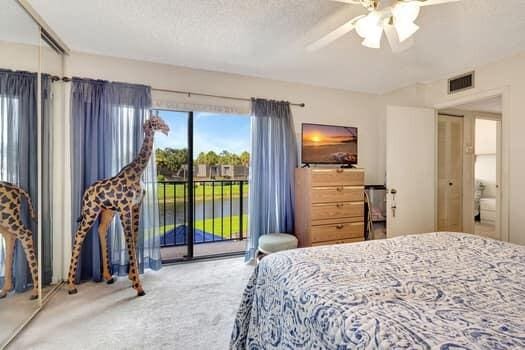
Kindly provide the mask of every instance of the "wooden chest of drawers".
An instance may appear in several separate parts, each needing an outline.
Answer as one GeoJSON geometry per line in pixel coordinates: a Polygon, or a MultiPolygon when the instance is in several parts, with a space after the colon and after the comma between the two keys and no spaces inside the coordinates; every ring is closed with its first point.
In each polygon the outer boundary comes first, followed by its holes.
{"type": "Polygon", "coordinates": [[[299,246],[303,247],[347,243],[355,242],[364,240],[364,169],[331,169],[321,168],[317,169],[301,168],[295,170],[295,233],[299,241],[299,246]]]}

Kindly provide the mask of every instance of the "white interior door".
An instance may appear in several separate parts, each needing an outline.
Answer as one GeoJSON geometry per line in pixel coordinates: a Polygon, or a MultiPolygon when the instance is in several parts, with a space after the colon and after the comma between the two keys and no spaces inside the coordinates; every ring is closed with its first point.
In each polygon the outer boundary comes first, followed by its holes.
{"type": "Polygon", "coordinates": [[[386,133],[386,144],[387,196],[387,237],[389,238],[405,234],[431,232],[435,230],[436,204],[436,115],[435,110],[423,108],[387,106],[386,133]]]}

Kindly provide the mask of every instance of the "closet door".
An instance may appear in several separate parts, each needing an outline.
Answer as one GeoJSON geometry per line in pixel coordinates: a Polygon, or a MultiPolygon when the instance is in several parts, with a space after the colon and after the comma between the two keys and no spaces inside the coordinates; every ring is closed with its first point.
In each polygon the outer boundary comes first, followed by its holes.
{"type": "Polygon", "coordinates": [[[37,164],[38,166],[37,117],[38,104],[37,73],[39,69],[39,43],[40,29],[16,0],[2,0],[0,7],[0,237],[0,349],[4,348],[14,336],[39,308],[38,255],[38,229],[41,219],[37,213],[39,194],[37,164]]]}
{"type": "Polygon", "coordinates": [[[66,210],[65,197],[70,198],[70,179],[65,176],[54,176],[54,174],[69,174],[70,168],[65,137],[65,130],[69,125],[64,115],[65,106],[64,102],[66,83],[59,78],[64,76],[63,65],[63,54],[43,35],[40,48],[41,52],[40,64],[42,71],[40,83],[42,93],[40,102],[41,106],[39,147],[41,156],[39,168],[40,178],[40,200],[39,207],[41,219],[40,224],[40,256],[42,296],[44,300],[64,278],[68,272],[70,255],[69,250],[64,248],[65,245],[70,246],[71,224],[67,221],[67,226],[63,224],[66,210]],[[69,236],[66,243],[65,235],[69,236]]]}
{"type": "Polygon", "coordinates": [[[463,154],[462,150],[463,138],[463,118],[440,115],[438,119],[438,231],[460,232],[463,230],[462,215],[462,196],[463,154]]]}

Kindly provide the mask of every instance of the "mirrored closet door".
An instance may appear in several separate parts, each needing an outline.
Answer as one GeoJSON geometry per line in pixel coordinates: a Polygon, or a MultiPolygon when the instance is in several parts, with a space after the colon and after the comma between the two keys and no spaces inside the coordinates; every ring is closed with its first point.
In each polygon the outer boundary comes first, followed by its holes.
{"type": "Polygon", "coordinates": [[[59,143],[62,139],[60,133],[62,129],[55,126],[63,122],[64,101],[63,63],[63,56],[59,47],[42,31],[40,56],[41,62],[41,99],[40,138],[39,142],[41,158],[40,166],[41,198],[40,208],[42,217],[41,224],[41,254],[42,298],[45,299],[63,279],[62,255],[63,251],[59,225],[60,220],[56,218],[60,212],[60,208],[55,208],[57,197],[63,192],[59,189],[64,186],[64,176],[55,176],[58,160],[56,156],[56,150],[62,148],[59,143]]]}
{"type": "Polygon", "coordinates": [[[0,15],[0,207],[0,348],[21,328],[40,306],[38,258],[38,223],[42,220],[38,215],[39,188],[38,177],[38,129],[38,106],[39,96],[38,85],[40,28],[15,0],[3,0],[0,15]]]}

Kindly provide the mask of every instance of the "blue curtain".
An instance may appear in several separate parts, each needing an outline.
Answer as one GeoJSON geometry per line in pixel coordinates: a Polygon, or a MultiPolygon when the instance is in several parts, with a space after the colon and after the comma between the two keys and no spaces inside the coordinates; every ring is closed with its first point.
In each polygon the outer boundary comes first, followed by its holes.
{"type": "MultiPolygon", "coordinates": [[[[146,86],[74,78],[72,82],[71,95],[71,136],[72,148],[71,159],[73,171],[72,188],[72,234],[75,234],[78,224],[75,220],[81,215],[81,201],[84,191],[95,181],[116,175],[121,169],[135,158],[141,146],[143,138],[143,125],[149,116],[149,111],[151,104],[151,89],[146,86]]],[[[158,207],[156,196],[154,153],[142,180],[147,186],[147,194],[143,204],[138,241],[138,254],[139,266],[142,274],[144,268],[159,269],[161,265],[160,248],[160,240],[158,232],[158,207]]],[[[97,281],[102,280],[101,252],[96,222],[84,241],[80,261],[77,281],[91,279],[97,281]]],[[[123,275],[127,274],[129,260],[118,214],[110,229],[108,240],[111,264],[113,274],[123,275]]]]}
{"type": "Polygon", "coordinates": [[[289,102],[270,101],[259,99],[251,99],[251,159],[250,164],[249,211],[249,241],[245,258],[248,262],[255,257],[258,246],[258,239],[262,235],[274,232],[293,233],[293,212],[294,170],[297,166],[297,145],[292,114],[289,102]]]}
{"type": "MultiPolygon", "coordinates": [[[[34,206],[37,202],[37,100],[37,75],[33,73],[0,70],[0,180],[12,183],[26,190],[32,199],[34,206]]],[[[22,292],[32,287],[32,281],[24,251],[18,240],[15,247],[14,264],[14,284],[16,292],[22,292]]],[[[36,250],[37,234],[37,225],[29,216],[25,201],[22,201],[22,214],[25,225],[32,231],[36,250]]],[[[3,276],[5,256],[5,245],[2,237],[0,240],[0,285],[3,285],[3,276]]]]}

